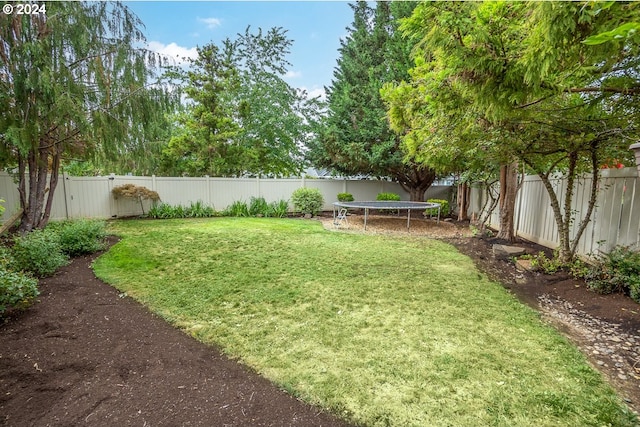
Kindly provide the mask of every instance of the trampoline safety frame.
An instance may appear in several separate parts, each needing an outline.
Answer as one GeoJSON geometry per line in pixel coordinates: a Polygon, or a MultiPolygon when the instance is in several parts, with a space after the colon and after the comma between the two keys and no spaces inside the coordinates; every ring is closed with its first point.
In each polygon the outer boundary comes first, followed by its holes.
{"type": "Polygon", "coordinates": [[[333,202],[333,215],[335,224],[336,218],[336,208],[357,209],[364,209],[365,213],[364,218],[364,229],[366,231],[369,209],[392,210],[407,210],[407,229],[409,231],[411,215],[411,210],[417,209],[415,210],[438,209],[437,220],[438,224],[440,220],[441,207],[440,203],[426,202],[400,201],[354,201],[352,202],[333,202]]]}

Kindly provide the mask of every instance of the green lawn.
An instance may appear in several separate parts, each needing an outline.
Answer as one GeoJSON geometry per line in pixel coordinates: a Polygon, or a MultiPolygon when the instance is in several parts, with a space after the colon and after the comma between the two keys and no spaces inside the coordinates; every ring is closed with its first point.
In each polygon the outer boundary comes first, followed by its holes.
{"type": "Polygon", "coordinates": [[[573,345],[540,320],[539,316],[478,271],[470,260],[448,244],[423,238],[394,237],[325,231],[319,222],[296,220],[220,218],[204,220],[131,221],[115,222],[111,230],[123,239],[95,263],[96,274],[201,341],[218,344],[226,351],[302,399],[325,408],[346,419],[367,426],[632,426],[636,421],[617,396],[573,345]]]}

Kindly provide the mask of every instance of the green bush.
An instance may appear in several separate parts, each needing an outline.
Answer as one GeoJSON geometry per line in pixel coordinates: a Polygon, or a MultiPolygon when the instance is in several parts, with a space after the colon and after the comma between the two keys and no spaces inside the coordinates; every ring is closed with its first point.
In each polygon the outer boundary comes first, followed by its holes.
{"type": "Polygon", "coordinates": [[[240,201],[235,201],[223,211],[223,216],[240,217],[249,217],[249,208],[246,202],[240,201]]]}
{"type": "Polygon", "coordinates": [[[213,217],[217,215],[213,207],[206,205],[200,200],[196,202],[191,202],[190,206],[186,207],[184,211],[185,217],[190,218],[202,218],[213,217]]]}
{"type": "Polygon", "coordinates": [[[15,308],[20,309],[25,308],[30,305],[39,294],[37,280],[23,273],[15,272],[7,270],[4,266],[0,266],[0,318],[6,310],[10,308],[15,308]]]}
{"type": "Polygon", "coordinates": [[[64,221],[59,229],[55,231],[58,235],[62,252],[70,256],[74,256],[93,253],[105,248],[106,229],[106,225],[104,221],[88,220],[78,220],[76,221],[64,221]]]}
{"type": "Polygon", "coordinates": [[[350,193],[338,193],[337,196],[337,200],[341,202],[349,202],[354,201],[354,198],[352,194],[350,193]]]}
{"type": "Polygon", "coordinates": [[[554,274],[561,270],[571,268],[571,264],[563,264],[558,256],[557,250],[552,257],[548,257],[544,251],[540,251],[536,254],[526,254],[519,257],[519,259],[523,259],[530,260],[531,264],[531,268],[535,270],[540,270],[547,274],[554,274]]]}
{"type": "Polygon", "coordinates": [[[6,246],[0,245],[0,269],[4,269],[6,270],[11,269],[11,267],[15,262],[11,249],[6,246]]]}
{"type": "MultiPolygon", "coordinates": [[[[440,213],[441,217],[447,217],[450,213],[450,206],[448,200],[440,199],[430,199],[426,201],[429,203],[436,203],[440,204],[440,213]]],[[[425,216],[437,216],[438,212],[438,208],[432,208],[430,209],[426,209],[424,213],[425,216]]]]}
{"type": "Polygon", "coordinates": [[[289,206],[288,201],[284,200],[280,200],[275,202],[271,202],[268,207],[268,214],[267,216],[279,218],[282,218],[287,216],[289,210],[289,206]]]}
{"type": "Polygon", "coordinates": [[[214,208],[205,204],[201,201],[191,202],[189,206],[183,206],[179,204],[174,206],[164,203],[154,206],[148,211],[148,218],[159,219],[193,218],[202,218],[220,216],[220,213],[216,212],[214,208]]]}
{"type": "Polygon", "coordinates": [[[617,247],[609,253],[602,256],[598,261],[590,270],[585,279],[589,289],[599,293],[606,294],[617,292],[622,292],[626,293],[637,302],[640,302],[640,252],[634,251],[627,247],[617,247]]]}
{"type": "Polygon", "coordinates": [[[383,192],[384,193],[379,193],[376,198],[376,200],[381,201],[400,201],[401,199],[399,194],[383,192]]]}
{"type": "Polygon", "coordinates": [[[155,219],[196,218],[217,217],[221,216],[244,217],[254,216],[275,217],[283,217],[287,215],[288,211],[288,201],[282,200],[268,204],[263,197],[252,197],[249,204],[242,201],[235,201],[223,211],[216,211],[213,207],[206,205],[201,201],[191,202],[189,206],[161,204],[153,207],[149,210],[148,217],[155,219]]]}
{"type": "MultiPolygon", "coordinates": [[[[376,198],[376,200],[381,201],[400,201],[401,199],[400,195],[395,193],[391,193],[383,192],[384,193],[379,193],[376,198]]],[[[393,209],[391,210],[386,210],[385,212],[390,215],[394,215],[399,214],[398,210],[393,209]]]]}
{"type": "Polygon", "coordinates": [[[23,271],[32,273],[35,277],[44,277],[52,275],[56,270],[62,266],[67,264],[69,258],[63,253],[59,236],[56,232],[49,230],[34,230],[24,236],[17,237],[12,248],[12,253],[14,260],[11,266],[14,271],[23,271]]]}
{"type": "Polygon", "coordinates": [[[269,216],[269,205],[263,197],[251,197],[248,207],[248,214],[253,217],[258,216],[262,216],[264,217],[269,216]]]}
{"type": "Polygon", "coordinates": [[[316,188],[298,188],[293,193],[291,199],[297,212],[314,215],[319,212],[324,204],[324,199],[320,191],[316,188]]]}
{"type": "Polygon", "coordinates": [[[160,203],[150,208],[147,215],[149,218],[156,219],[164,219],[169,218],[172,213],[172,208],[169,204],[160,203]]]}

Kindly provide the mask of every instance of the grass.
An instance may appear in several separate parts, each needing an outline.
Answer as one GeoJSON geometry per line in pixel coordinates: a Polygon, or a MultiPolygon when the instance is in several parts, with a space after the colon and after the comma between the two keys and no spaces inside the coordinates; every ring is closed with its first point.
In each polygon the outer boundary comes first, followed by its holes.
{"type": "Polygon", "coordinates": [[[637,420],[575,347],[497,284],[490,281],[474,267],[472,261],[445,243],[421,238],[358,235],[325,231],[318,222],[274,219],[227,218],[203,220],[130,221],[114,223],[112,230],[123,239],[95,263],[96,274],[201,341],[219,344],[231,357],[236,357],[303,400],[323,407],[352,422],[367,426],[632,426],[637,420]]]}

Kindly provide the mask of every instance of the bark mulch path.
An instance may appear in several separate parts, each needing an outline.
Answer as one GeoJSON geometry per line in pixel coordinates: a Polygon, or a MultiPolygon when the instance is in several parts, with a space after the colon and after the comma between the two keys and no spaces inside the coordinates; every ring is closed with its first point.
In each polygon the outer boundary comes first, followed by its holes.
{"type": "MultiPolygon", "coordinates": [[[[25,312],[12,314],[0,327],[0,426],[348,426],[345,422],[284,392],[248,368],[224,356],[218,348],[203,345],[149,312],[144,307],[95,278],[90,266],[94,256],[75,259],[52,277],[41,281],[39,302],[25,312]]],[[[510,260],[493,257],[493,239],[470,237],[468,224],[412,219],[410,231],[406,231],[406,218],[371,216],[366,232],[434,237],[447,241],[472,258],[483,272],[501,283],[519,299],[540,312],[542,317],[576,343],[636,412],[640,410],[640,306],[624,295],[600,296],[587,290],[584,283],[565,274],[550,275],[518,271],[510,260]]],[[[361,217],[352,216],[347,227],[336,230],[330,217],[321,218],[326,228],[341,232],[363,232],[361,217]]],[[[528,253],[537,253],[542,247],[520,240],[517,245],[525,247],[528,253]]]]}

